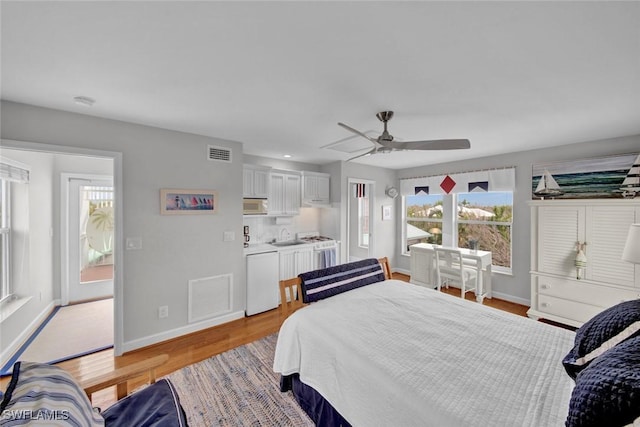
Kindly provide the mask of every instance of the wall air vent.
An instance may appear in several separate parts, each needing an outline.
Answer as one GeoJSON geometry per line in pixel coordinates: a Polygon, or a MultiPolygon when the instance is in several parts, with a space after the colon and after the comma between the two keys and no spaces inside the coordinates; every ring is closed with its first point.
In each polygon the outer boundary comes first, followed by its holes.
{"type": "Polygon", "coordinates": [[[223,147],[208,145],[208,160],[220,161],[230,163],[232,162],[232,153],[230,149],[223,147]]]}

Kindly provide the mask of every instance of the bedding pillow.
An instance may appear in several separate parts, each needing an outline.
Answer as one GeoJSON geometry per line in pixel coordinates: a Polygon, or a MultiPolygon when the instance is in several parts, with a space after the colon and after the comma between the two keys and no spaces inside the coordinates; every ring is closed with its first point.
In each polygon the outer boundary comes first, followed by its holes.
{"type": "Polygon", "coordinates": [[[571,396],[568,416],[566,422],[566,427],[607,426],[625,426],[640,421],[640,336],[636,336],[621,343],[597,358],[576,376],[576,383],[571,396]]]}
{"type": "Polygon", "coordinates": [[[46,364],[29,362],[16,362],[13,367],[12,377],[0,406],[0,424],[21,425],[41,425],[46,426],[57,425],[104,426],[104,420],[97,410],[93,409],[85,392],[67,372],[58,367],[46,364]]]}
{"type": "Polygon", "coordinates": [[[302,279],[302,294],[304,303],[314,302],[329,297],[360,287],[386,280],[385,279],[383,268],[377,259],[367,259],[300,274],[298,277],[302,279]]]}
{"type": "Polygon", "coordinates": [[[562,362],[568,374],[575,379],[578,373],[589,365],[594,359],[628,338],[638,335],[640,331],[640,300],[633,300],[623,302],[603,311],[592,318],[576,331],[574,346],[564,358],[562,362]]]}
{"type": "Polygon", "coordinates": [[[140,427],[187,427],[186,415],[180,403],[179,398],[171,382],[167,379],[161,379],[147,387],[123,398],[102,412],[107,427],[129,427],[133,426],[140,427]]]}

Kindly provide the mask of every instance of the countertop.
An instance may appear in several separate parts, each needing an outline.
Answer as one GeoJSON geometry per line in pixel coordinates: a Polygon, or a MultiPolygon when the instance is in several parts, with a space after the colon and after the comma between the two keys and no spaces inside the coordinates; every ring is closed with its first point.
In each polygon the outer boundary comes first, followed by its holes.
{"type": "Polygon", "coordinates": [[[248,248],[244,248],[244,256],[249,255],[269,252],[286,250],[311,246],[314,244],[312,243],[308,243],[296,245],[280,247],[274,246],[270,244],[266,243],[260,243],[258,244],[250,244],[248,248]]]}

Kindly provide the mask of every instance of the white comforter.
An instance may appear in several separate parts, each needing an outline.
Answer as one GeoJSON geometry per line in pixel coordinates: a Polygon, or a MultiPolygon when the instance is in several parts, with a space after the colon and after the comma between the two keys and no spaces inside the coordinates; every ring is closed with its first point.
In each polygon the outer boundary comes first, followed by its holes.
{"type": "Polygon", "coordinates": [[[563,369],[561,359],[573,345],[575,333],[403,282],[391,280],[363,287],[311,304],[290,316],[281,327],[275,354],[274,371],[286,375],[298,372],[302,381],[316,389],[354,426],[528,426],[535,427],[564,425],[573,382],[563,369]]]}

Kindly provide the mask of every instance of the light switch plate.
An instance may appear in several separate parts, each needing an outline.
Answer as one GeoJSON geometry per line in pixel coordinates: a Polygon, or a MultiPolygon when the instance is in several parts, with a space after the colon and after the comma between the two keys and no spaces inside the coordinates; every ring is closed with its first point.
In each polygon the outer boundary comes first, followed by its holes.
{"type": "Polygon", "coordinates": [[[142,248],[142,238],[140,237],[128,237],[130,238],[126,238],[125,244],[126,250],[141,250],[142,248]]]}

